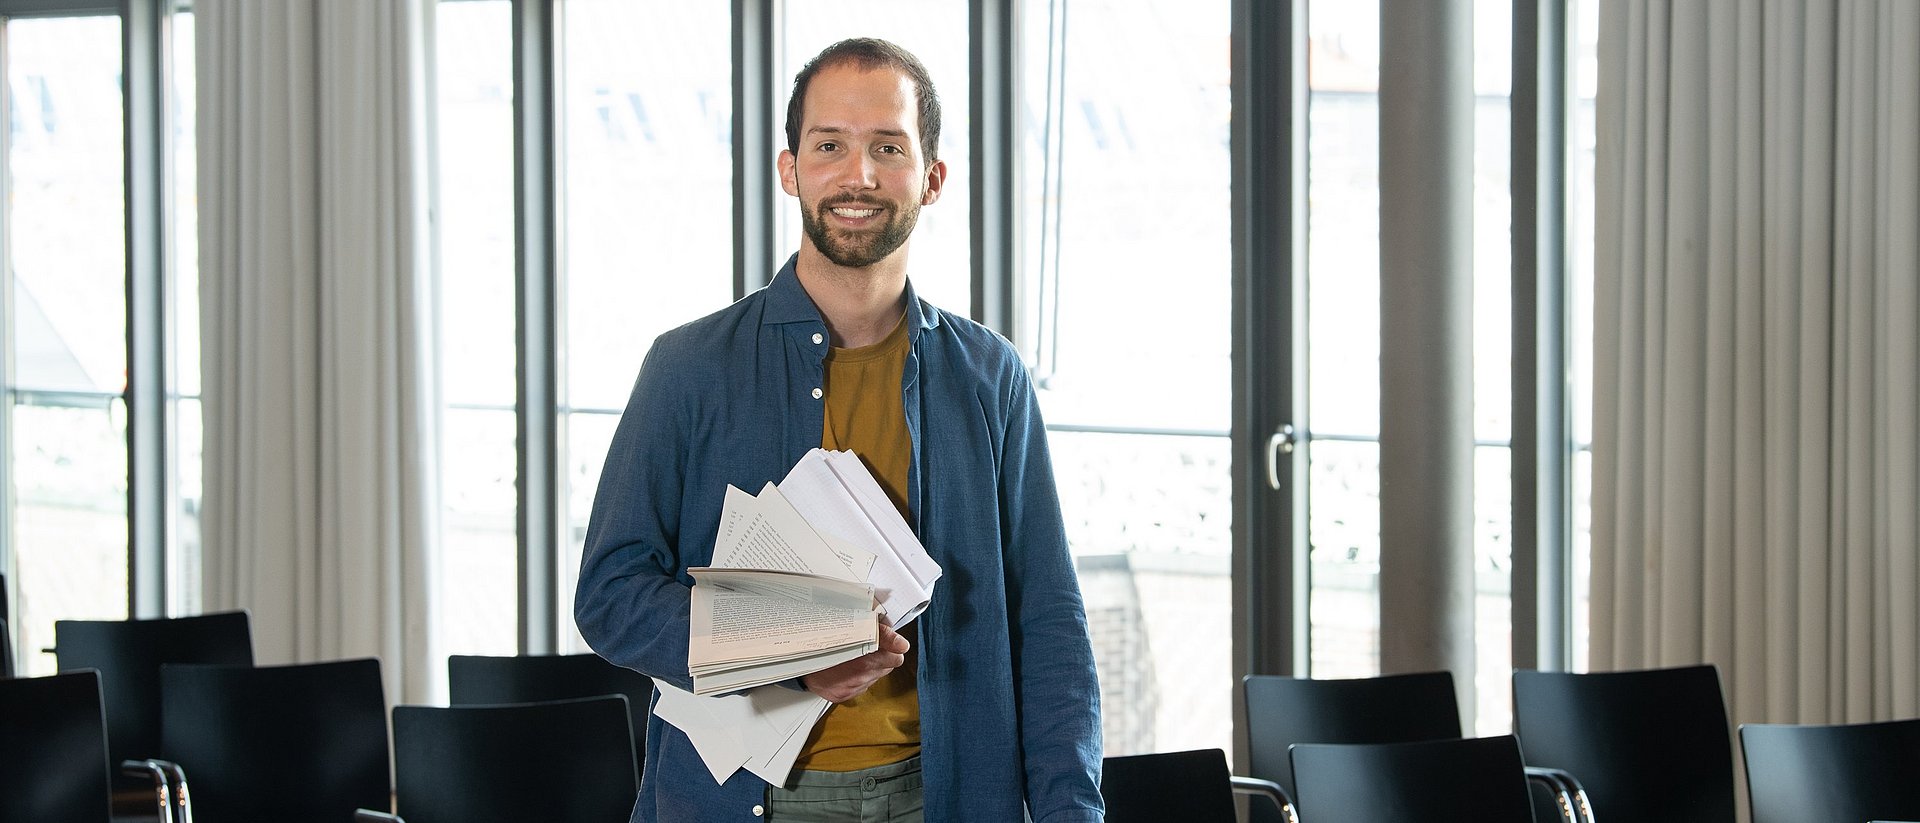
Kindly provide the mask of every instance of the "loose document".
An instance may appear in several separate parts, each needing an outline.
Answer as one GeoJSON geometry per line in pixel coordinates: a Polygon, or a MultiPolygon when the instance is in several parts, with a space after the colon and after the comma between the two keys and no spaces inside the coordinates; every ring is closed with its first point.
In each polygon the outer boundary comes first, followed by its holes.
{"type": "Polygon", "coordinates": [[[689,668],[695,685],[692,693],[655,678],[660,695],[654,714],[687,733],[718,783],[742,767],[772,783],[784,783],[808,735],[831,704],[805,691],[775,685],[878,650],[878,620],[903,628],[926,609],[941,571],[863,463],[852,451],[811,450],[778,485],[769,482],[756,496],[728,485],[711,566],[688,569],[695,581],[690,602],[689,668]]]}

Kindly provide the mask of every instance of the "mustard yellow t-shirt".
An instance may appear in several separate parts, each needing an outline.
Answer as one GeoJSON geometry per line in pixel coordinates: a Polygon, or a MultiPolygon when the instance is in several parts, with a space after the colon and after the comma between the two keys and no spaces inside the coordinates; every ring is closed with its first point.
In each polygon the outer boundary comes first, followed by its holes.
{"type": "MultiPolygon", "coordinates": [[[[912,447],[902,399],[902,378],[910,348],[905,317],[885,339],[868,347],[830,349],[826,362],[824,383],[825,419],[822,448],[855,452],[904,516],[910,516],[906,502],[912,447]]],[[[920,753],[920,730],[916,675],[917,643],[904,663],[861,695],[830,708],[797,759],[798,768],[823,771],[853,771],[898,762],[920,753]]],[[[902,633],[911,643],[916,640],[911,625],[902,633]]]]}

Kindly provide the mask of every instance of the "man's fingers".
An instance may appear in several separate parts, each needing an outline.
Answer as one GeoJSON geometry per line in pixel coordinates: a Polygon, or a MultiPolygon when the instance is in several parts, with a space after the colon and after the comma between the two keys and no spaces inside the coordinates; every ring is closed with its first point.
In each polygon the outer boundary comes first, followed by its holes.
{"type": "Polygon", "coordinates": [[[909,641],[889,627],[882,624],[878,645],[880,650],[898,655],[903,655],[910,649],[911,645],[909,641]]]}

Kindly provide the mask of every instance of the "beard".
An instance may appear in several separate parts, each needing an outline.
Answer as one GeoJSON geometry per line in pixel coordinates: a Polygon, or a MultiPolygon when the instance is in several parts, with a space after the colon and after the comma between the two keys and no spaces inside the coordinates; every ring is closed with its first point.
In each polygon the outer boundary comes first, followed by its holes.
{"type": "Polygon", "coordinates": [[[803,229],[815,248],[836,265],[849,268],[865,268],[885,259],[905,244],[916,225],[920,207],[917,200],[908,201],[900,208],[850,197],[822,200],[811,210],[801,209],[803,229]],[[855,233],[842,232],[837,234],[826,224],[829,209],[846,206],[882,209],[888,216],[887,220],[875,230],[855,233]]]}

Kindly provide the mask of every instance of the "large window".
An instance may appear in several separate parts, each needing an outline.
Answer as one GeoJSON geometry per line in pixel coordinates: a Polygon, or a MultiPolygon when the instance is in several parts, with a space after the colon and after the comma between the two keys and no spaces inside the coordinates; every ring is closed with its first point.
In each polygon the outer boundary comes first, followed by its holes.
{"type": "Polygon", "coordinates": [[[9,571],[19,597],[16,643],[29,674],[51,673],[54,660],[37,650],[52,645],[52,622],[64,618],[124,619],[128,610],[127,491],[125,297],[123,226],[121,31],[118,17],[0,19],[7,48],[1,72],[7,85],[4,256],[6,303],[8,470],[9,571]]]}
{"type": "MultiPolygon", "coordinates": [[[[1231,400],[1231,0],[1021,0],[1013,22],[1015,179],[1009,200],[984,211],[1013,214],[1015,273],[1011,334],[1035,375],[1101,670],[1109,754],[1232,745],[1232,609],[1231,400]]],[[[442,0],[431,15],[443,545],[434,632],[446,652],[508,654],[518,650],[519,541],[515,363],[537,357],[555,365],[556,486],[548,488],[562,512],[559,558],[554,603],[560,652],[583,651],[570,619],[574,574],[605,451],[645,352],[656,334],[733,300],[735,27],[728,4],[635,0],[554,0],[553,146],[554,191],[551,216],[516,198],[514,6],[509,0],[442,0]],[[516,218],[555,224],[555,284],[553,350],[526,351],[516,333],[516,218]]],[[[122,27],[118,16],[4,18],[4,219],[0,221],[4,492],[0,556],[15,594],[18,656],[29,672],[49,671],[52,620],[129,615],[128,408],[127,278],[122,27]]],[[[1310,0],[1305,324],[1308,331],[1308,661],[1314,677],[1364,676],[1378,672],[1379,540],[1378,5],[1310,0]]],[[[1479,732],[1504,730],[1510,649],[1508,105],[1510,8],[1498,0],[1476,2],[1475,314],[1479,732]]],[[[781,129],[790,81],[806,58],[843,36],[886,36],[920,55],[938,82],[946,117],[939,152],[950,168],[942,201],[924,212],[913,246],[913,283],[938,306],[965,313],[972,303],[969,7],[961,0],[789,0],[774,4],[772,90],[747,103],[781,129]]],[[[200,441],[192,18],[181,8],[167,18],[165,247],[166,547],[167,613],[199,612],[200,441]]],[[[1576,442],[1589,441],[1595,0],[1573,3],[1569,258],[1576,442]]],[[[1585,660],[1587,454],[1574,454],[1575,661],[1585,660]]],[[[744,196],[773,198],[778,256],[800,244],[793,202],[778,190],[744,196]]]]}
{"type": "Polygon", "coordinates": [[[1230,24],[1228,3],[1033,0],[1024,6],[1017,101],[1020,338],[1039,388],[1072,549],[1080,572],[1103,693],[1105,743],[1110,755],[1232,745],[1230,384],[1230,24]]]}

